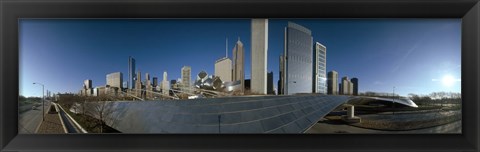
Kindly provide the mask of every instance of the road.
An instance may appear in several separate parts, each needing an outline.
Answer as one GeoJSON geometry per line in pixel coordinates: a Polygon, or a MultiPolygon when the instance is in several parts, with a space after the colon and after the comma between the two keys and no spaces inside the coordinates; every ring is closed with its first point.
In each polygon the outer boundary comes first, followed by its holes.
{"type": "Polygon", "coordinates": [[[322,120],[316,124],[305,133],[314,133],[312,134],[319,133],[357,133],[361,134],[368,133],[399,134],[412,133],[421,133],[419,134],[425,133],[429,134],[430,133],[461,133],[461,121],[457,121],[447,124],[439,126],[421,129],[416,130],[402,131],[385,131],[369,129],[361,128],[348,125],[345,124],[327,123],[325,118],[322,118],[322,120]]]}
{"type": "MultiPolygon", "coordinates": [[[[42,111],[41,107],[39,107],[35,110],[33,110],[30,108],[34,105],[26,105],[18,108],[21,109],[29,109],[24,112],[20,113],[19,112],[18,124],[19,122],[18,126],[19,134],[33,134],[41,122],[42,120],[42,111]]],[[[50,106],[50,102],[46,101],[44,107],[46,112],[49,106],[50,106]]]]}

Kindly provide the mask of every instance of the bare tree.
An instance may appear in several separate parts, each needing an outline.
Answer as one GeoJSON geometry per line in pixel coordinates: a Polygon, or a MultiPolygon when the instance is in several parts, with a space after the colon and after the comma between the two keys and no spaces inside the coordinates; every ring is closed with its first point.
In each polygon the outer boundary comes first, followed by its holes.
{"type": "Polygon", "coordinates": [[[86,110],[88,115],[93,116],[91,117],[97,118],[97,124],[96,124],[100,129],[100,133],[103,133],[105,130],[104,126],[107,126],[114,127],[114,126],[118,120],[118,114],[115,112],[114,101],[108,100],[112,98],[108,96],[100,96],[96,99],[99,100],[95,102],[91,102],[87,104],[84,104],[84,110],[86,110]]]}

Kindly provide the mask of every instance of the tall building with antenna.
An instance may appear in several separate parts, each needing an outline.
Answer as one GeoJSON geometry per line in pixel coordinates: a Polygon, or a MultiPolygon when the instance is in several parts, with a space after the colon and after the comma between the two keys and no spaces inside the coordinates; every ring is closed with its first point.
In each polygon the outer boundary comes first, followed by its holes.
{"type": "Polygon", "coordinates": [[[226,39],[226,51],[225,49],[226,54],[225,54],[226,56],[219,59],[215,62],[215,67],[214,72],[215,76],[218,76],[224,82],[228,82],[232,81],[232,60],[228,58],[228,39],[226,39]]]}

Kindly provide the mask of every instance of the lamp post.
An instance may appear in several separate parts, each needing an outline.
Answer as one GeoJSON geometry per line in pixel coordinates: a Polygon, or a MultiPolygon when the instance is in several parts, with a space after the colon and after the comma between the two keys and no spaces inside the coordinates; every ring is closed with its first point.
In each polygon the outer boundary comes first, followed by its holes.
{"type": "Polygon", "coordinates": [[[392,108],[393,106],[392,111],[392,115],[394,115],[395,105],[394,107],[395,103],[394,101],[395,97],[395,93],[394,95],[395,87],[394,85],[393,89],[392,100],[392,108]]]}
{"type": "Polygon", "coordinates": [[[45,116],[44,107],[45,109],[44,104],[44,99],[45,101],[44,96],[44,85],[40,83],[35,83],[35,82],[32,84],[38,84],[42,86],[42,121],[44,121],[45,117],[45,116]]]}

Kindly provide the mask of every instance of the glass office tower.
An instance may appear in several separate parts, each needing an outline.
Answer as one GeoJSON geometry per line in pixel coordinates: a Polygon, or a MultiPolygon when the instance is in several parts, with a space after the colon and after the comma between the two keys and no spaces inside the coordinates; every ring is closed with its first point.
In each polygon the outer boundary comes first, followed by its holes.
{"type": "Polygon", "coordinates": [[[313,68],[314,75],[313,84],[314,84],[313,88],[313,92],[318,93],[325,94],[327,93],[326,76],[326,47],[320,43],[316,42],[314,48],[315,46],[314,61],[314,70],[313,68]]]}
{"type": "Polygon", "coordinates": [[[135,59],[133,57],[129,56],[129,66],[128,73],[129,77],[128,80],[128,88],[130,89],[135,88],[135,85],[134,84],[136,79],[135,70],[135,59]]]}
{"type": "Polygon", "coordinates": [[[290,95],[298,93],[312,93],[312,69],[313,39],[310,30],[300,25],[291,22],[290,21],[285,29],[285,40],[284,38],[285,48],[284,53],[286,57],[285,60],[285,84],[284,88],[285,94],[290,95]]]}

